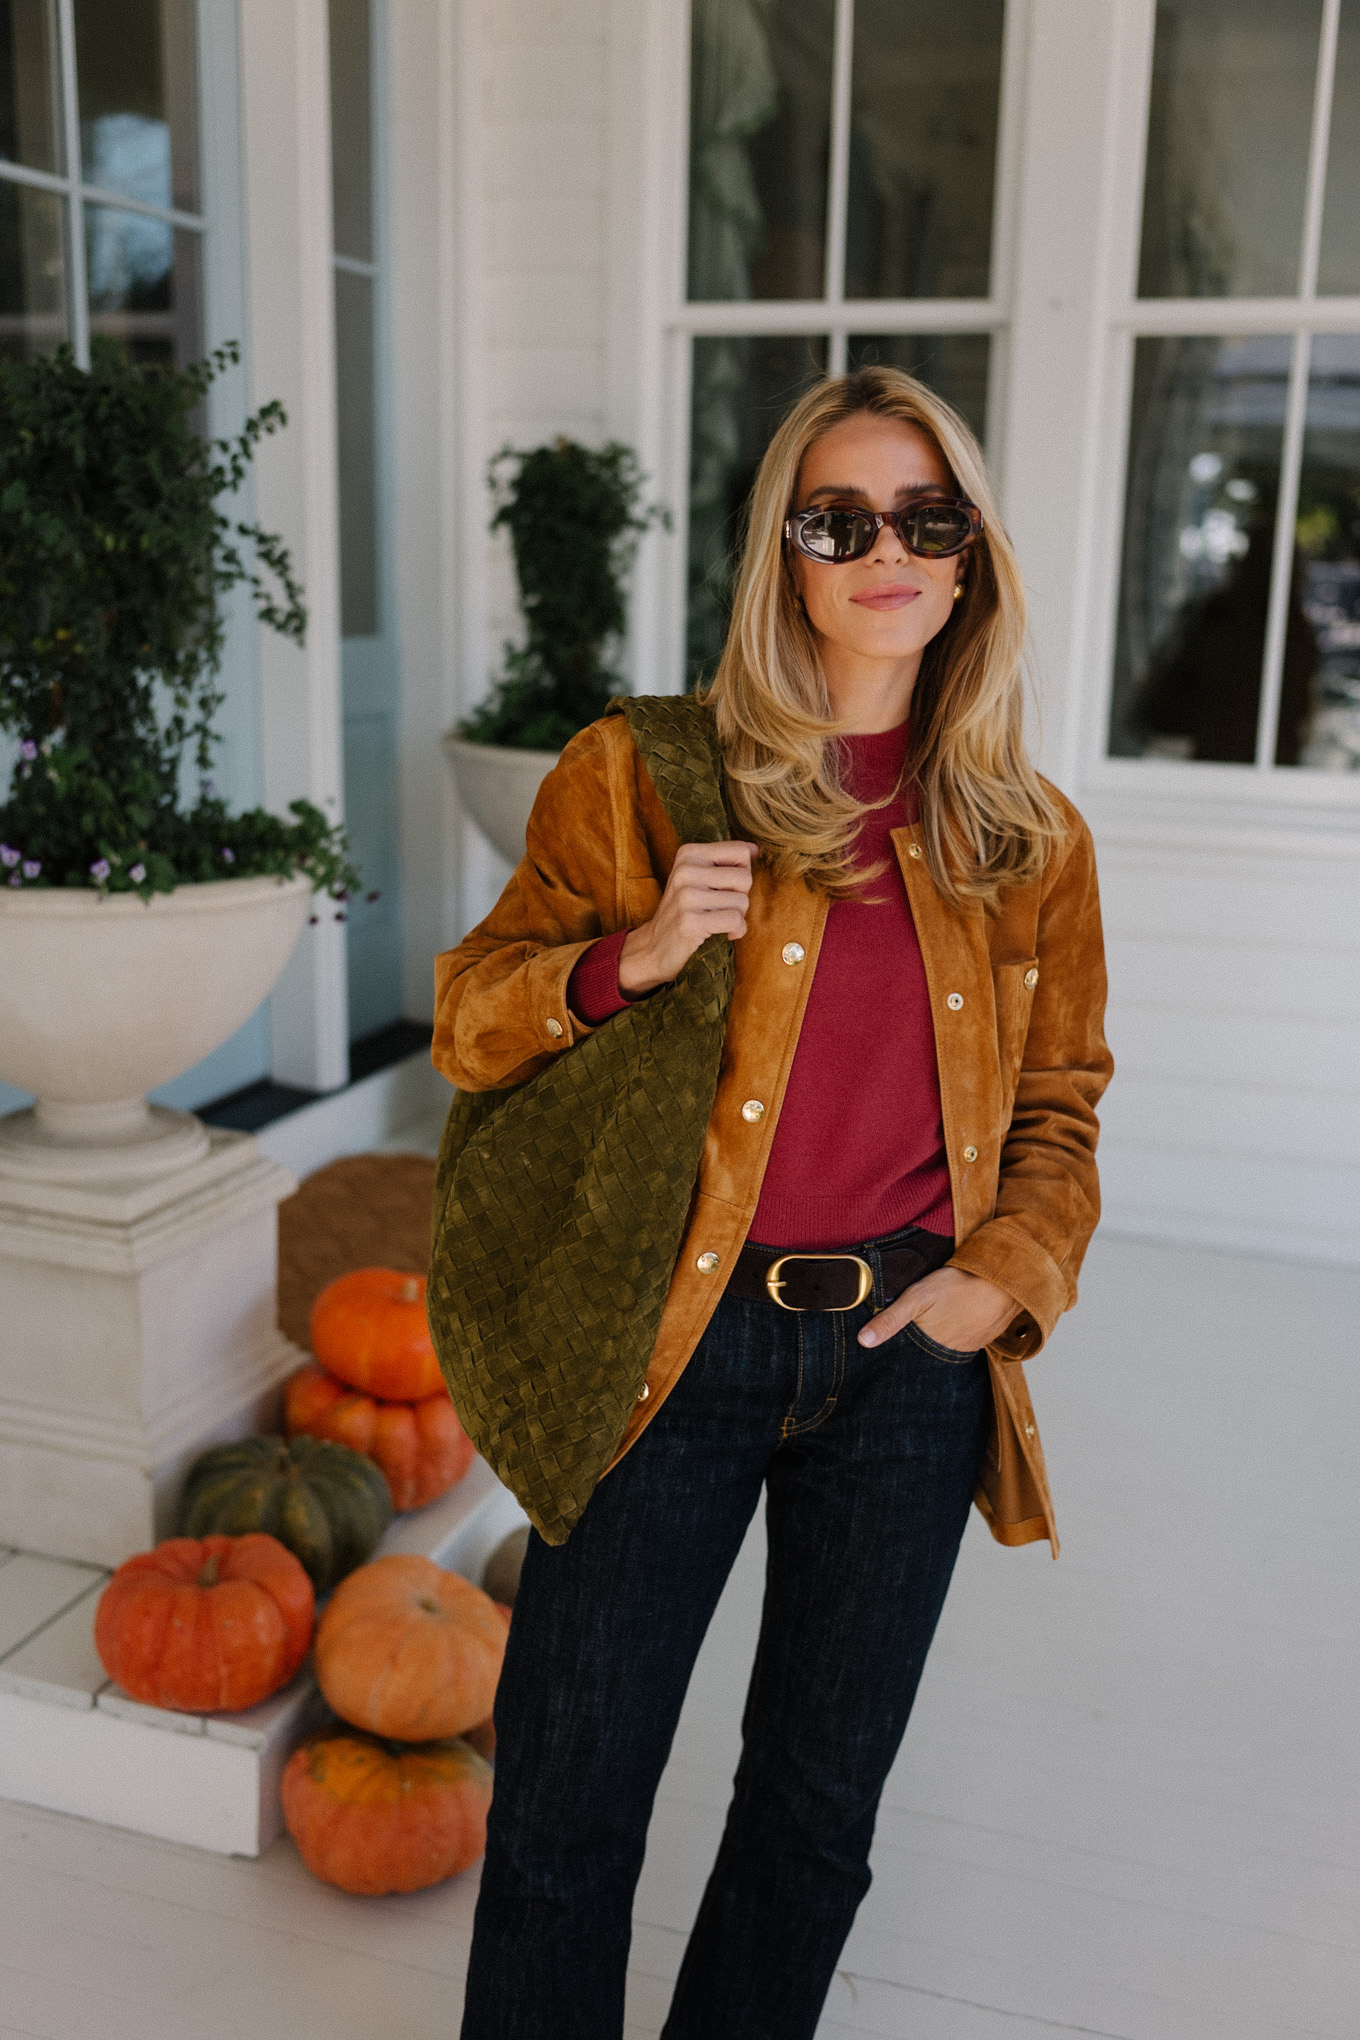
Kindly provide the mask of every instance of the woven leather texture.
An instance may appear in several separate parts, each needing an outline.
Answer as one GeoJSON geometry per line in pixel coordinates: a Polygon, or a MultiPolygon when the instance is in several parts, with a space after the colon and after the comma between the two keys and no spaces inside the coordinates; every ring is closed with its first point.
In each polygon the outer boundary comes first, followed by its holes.
{"type": "MultiPolygon", "coordinates": [[[[449,1114],[439,1157],[427,1306],[432,1337],[458,1414],[469,1435],[549,1543],[564,1543],[615,1451],[645,1378],[688,1211],[715,1094],[733,980],[732,945],[716,936],[700,947],[677,980],[612,1018],[518,1089],[457,1095],[449,1114]]],[[[608,711],[623,714],[680,841],[721,841],[731,835],[712,713],[692,698],[622,697],[608,711]]]]}

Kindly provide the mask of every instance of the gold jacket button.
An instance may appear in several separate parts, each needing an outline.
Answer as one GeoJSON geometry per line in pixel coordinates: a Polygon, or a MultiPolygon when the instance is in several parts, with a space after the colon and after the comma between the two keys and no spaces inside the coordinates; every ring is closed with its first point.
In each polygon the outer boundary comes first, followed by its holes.
{"type": "Polygon", "coordinates": [[[699,1271],[706,1274],[716,1272],[720,1264],[720,1257],[716,1252],[706,1251],[697,1257],[696,1266],[699,1271]]]}
{"type": "Polygon", "coordinates": [[[908,856],[914,859],[918,859],[923,855],[921,846],[915,843],[911,843],[908,847],[908,856]]]}
{"type": "Polygon", "coordinates": [[[1037,986],[1039,975],[1037,968],[1032,967],[1026,971],[1023,982],[1026,988],[1032,990],[1037,986]]]}
{"type": "Polygon", "coordinates": [[[757,1123],[764,1117],[765,1107],[761,1101],[752,1099],[745,1102],[741,1108],[741,1115],[744,1121],[751,1124],[757,1123]]]}
{"type": "Polygon", "coordinates": [[[969,1144],[964,1147],[962,1151],[963,1158],[965,1162],[972,1163],[978,1159],[978,1150],[976,1146],[969,1144]]]}
{"type": "Polygon", "coordinates": [[[650,1393],[650,1388],[648,1383],[644,1382],[636,1399],[638,1406],[644,1403],[649,1399],[650,1393]]]}
{"type": "Polygon", "coordinates": [[[549,1036],[555,1040],[561,1038],[564,1032],[563,1025],[555,1018],[551,1017],[546,1020],[546,1030],[549,1036]]]}
{"type": "Polygon", "coordinates": [[[962,1009],[964,1002],[963,996],[956,992],[947,995],[946,1004],[949,1010],[957,1011],[962,1009]]]}
{"type": "Polygon", "coordinates": [[[802,962],[805,957],[805,949],[799,942],[790,942],[783,947],[781,954],[783,962],[787,965],[793,966],[802,962]]]}

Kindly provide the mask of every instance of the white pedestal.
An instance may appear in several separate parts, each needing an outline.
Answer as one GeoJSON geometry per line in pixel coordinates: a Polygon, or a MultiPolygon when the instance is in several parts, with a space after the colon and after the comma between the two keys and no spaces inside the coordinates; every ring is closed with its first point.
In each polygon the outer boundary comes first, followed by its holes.
{"type": "Polygon", "coordinates": [[[250,1135],[212,1130],[206,1156],[169,1175],[74,1184],[0,1176],[0,1543],[111,1567],[173,1532],[180,1480],[192,1456],[210,1441],[272,1427],[279,1384],[304,1357],[276,1330],[277,1204],[296,1187],[291,1176],[263,1155],[250,1135]]]}

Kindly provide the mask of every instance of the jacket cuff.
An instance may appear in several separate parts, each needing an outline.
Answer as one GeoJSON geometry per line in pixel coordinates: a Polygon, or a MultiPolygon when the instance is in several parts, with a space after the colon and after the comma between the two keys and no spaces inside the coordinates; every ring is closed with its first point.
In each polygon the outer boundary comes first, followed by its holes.
{"type": "Polygon", "coordinates": [[[529,960],[526,982],[532,1029],[536,1038],[537,1052],[551,1054],[570,1046],[577,1039],[591,1031],[590,1024],[570,1010],[568,986],[575,967],[594,945],[589,942],[551,947],[540,951],[529,960]]]}
{"type": "Polygon", "coordinates": [[[990,1342],[990,1349],[1006,1360],[1027,1360],[1040,1350],[1063,1311],[1069,1307],[1074,1297],[1069,1280],[1045,1249],[1012,1219],[1002,1218],[985,1222],[957,1248],[948,1265],[993,1282],[1014,1297],[1020,1308],[1017,1316],[1000,1337],[990,1342]]]}
{"type": "Polygon", "coordinates": [[[620,990],[618,979],[619,962],[628,931],[624,929],[594,942],[579,959],[572,970],[566,992],[566,1002],[572,1013],[589,1027],[596,1028],[632,1003],[620,990]]]}

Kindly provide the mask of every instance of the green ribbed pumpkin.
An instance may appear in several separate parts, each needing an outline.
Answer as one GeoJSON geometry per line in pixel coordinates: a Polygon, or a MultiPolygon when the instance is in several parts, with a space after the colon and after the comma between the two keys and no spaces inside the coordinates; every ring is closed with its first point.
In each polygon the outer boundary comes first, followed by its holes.
{"type": "Polygon", "coordinates": [[[198,1539],[213,1534],[242,1535],[259,1530],[275,1537],[300,1559],[319,1597],[370,1557],[392,1516],[390,1492],[384,1475],[373,1462],[342,1444],[303,1435],[289,1440],[271,1436],[244,1439],[208,1449],[194,1462],[188,1474],[181,1509],[180,1534],[198,1539]]]}

